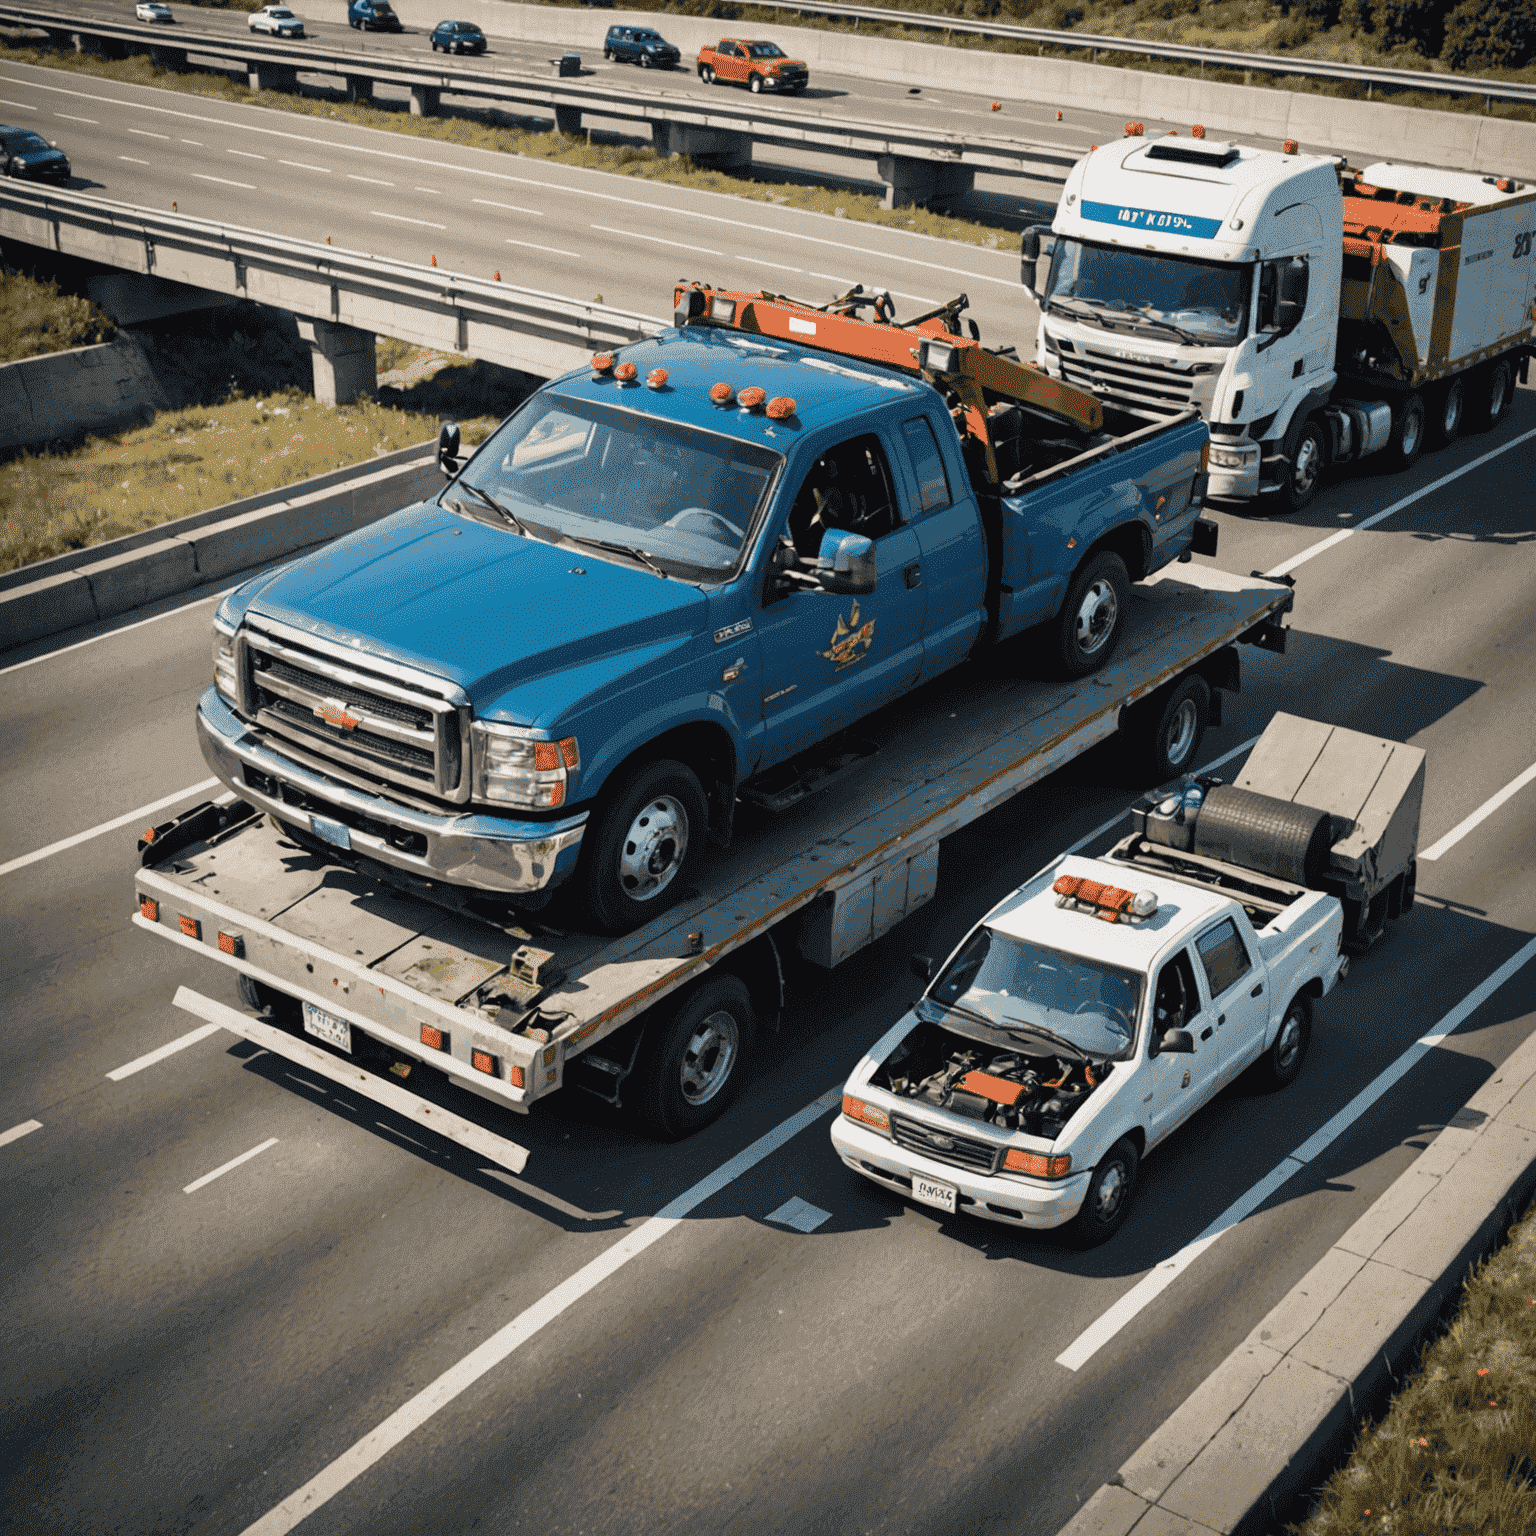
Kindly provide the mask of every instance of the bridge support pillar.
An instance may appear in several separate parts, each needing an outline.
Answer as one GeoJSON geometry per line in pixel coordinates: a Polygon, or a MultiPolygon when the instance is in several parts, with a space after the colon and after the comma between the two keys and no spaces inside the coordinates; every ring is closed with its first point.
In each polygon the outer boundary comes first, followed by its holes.
{"type": "Polygon", "coordinates": [[[554,131],[567,135],[578,135],[581,131],[581,108],[576,106],[557,105],[554,108],[554,131]]]}
{"type": "Polygon", "coordinates": [[[688,156],[699,164],[721,169],[737,168],[750,164],[752,157],[752,139],[749,134],[723,129],[705,128],[690,124],[666,121],[652,121],[653,144],[658,154],[667,157],[688,156]]]}
{"type": "Polygon", "coordinates": [[[411,85],[409,89],[410,93],[410,114],[418,116],[432,116],[439,110],[441,92],[439,87],[420,85],[411,85]]]}
{"type": "Polygon", "coordinates": [[[182,72],[186,70],[186,51],[160,46],[151,46],[148,51],[151,62],[155,67],[169,71],[182,72]]]}
{"type": "Polygon", "coordinates": [[[292,91],[297,90],[297,70],[295,66],[263,61],[248,61],[247,66],[247,83],[251,90],[279,90],[292,91]]]}
{"type": "Polygon", "coordinates": [[[301,317],[297,318],[300,337],[311,347],[314,397],[323,405],[349,404],[361,395],[373,393],[377,387],[374,334],[357,328],[319,319],[301,317]]]}
{"type": "Polygon", "coordinates": [[[100,58],[115,59],[126,57],[127,49],[121,41],[81,32],[72,32],[70,36],[75,52],[89,54],[100,58]]]}
{"type": "Polygon", "coordinates": [[[347,101],[354,103],[371,103],[373,99],[373,91],[374,83],[371,77],[348,75],[345,77],[346,83],[347,101]]]}
{"type": "Polygon", "coordinates": [[[887,185],[881,207],[889,209],[920,203],[949,200],[972,192],[974,185],[974,169],[960,164],[882,154],[877,161],[879,178],[887,185]]]}

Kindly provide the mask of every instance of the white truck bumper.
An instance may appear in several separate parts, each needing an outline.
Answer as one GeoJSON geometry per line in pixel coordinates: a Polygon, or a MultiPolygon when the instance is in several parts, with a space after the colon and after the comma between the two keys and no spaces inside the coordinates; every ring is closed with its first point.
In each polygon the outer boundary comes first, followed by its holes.
{"type": "Polygon", "coordinates": [[[911,1199],[913,1175],[955,1188],[957,1212],[1011,1226],[1045,1229],[1061,1226],[1076,1216],[1088,1192],[1091,1169],[1059,1181],[981,1175],[953,1165],[907,1152],[882,1134],[840,1115],[831,1128],[833,1148],[852,1170],[911,1199]]]}

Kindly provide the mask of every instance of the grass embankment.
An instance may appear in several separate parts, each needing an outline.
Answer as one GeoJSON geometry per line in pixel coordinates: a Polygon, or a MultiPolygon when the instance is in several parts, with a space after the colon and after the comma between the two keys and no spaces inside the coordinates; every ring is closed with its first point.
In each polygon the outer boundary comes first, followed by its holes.
{"type": "MultiPolygon", "coordinates": [[[[158,413],[152,424],[109,438],[91,440],[75,453],[24,455],[0,467],[0,570],[11,570],[40,559],[114,538],[427,440],[437,433],[438,416],[363,401],[348,407],[326,408],[296,387],[256,400],[234,397],[219,404],[158,413]]],[[[494,422],[486,418],[464,423],[465,441],[479,442],[494,422]]]]}
{"type": "Polygon", "coordinates": [[[109,341],[116,333],[116,324],[87,299],[60,291],[56,281],[41,281],[20,273],[0,271],[0,363],[19,361],[31,357],[109,341]]]}
{"type": "Polygon", "coordinates": [[[1440,1533],[1484,1533],[1488,1536],[1532,1536],[1536,1531],[1536,1213],[1514,1226],[1506,1243],[1468,1280],[1460,1312],[1448,1332],[1425,1351],[1421,1372],[1402,1389],[1379,1424],[1365,1426],[1350,1461],[1333,1476],[1304,1525],[1290,1528],[1302,1536],[1356,1536],[1369,1532],[1422,1536],[1440,1533]]]}

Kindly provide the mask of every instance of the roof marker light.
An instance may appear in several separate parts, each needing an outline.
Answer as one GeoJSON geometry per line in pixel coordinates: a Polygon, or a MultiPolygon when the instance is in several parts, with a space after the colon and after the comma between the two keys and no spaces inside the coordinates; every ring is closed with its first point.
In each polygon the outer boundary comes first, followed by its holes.
{"type": "Polygon", "coordinates": [[[591,365],[593,372],[600,375],[610,373],[614,367],[615,360],[612,353],[605,352],[594,355],[591,365]]]}
{"type": "Polygon", "coordinates": [[[614,370],[614,377],[622,383],[627,384],[632,383],[636,380],[638,371],[634,363],[628,362],[617,364],[614,370]]]}
{"type": "Polygon", "coordinates": [[[658,391],[666,387],[669,375],[666,369],[660,367],[650,370],[646,377],[646,385],[653,390],[658,391]]]}
{"type": "Polygon", "coordinates": [[[753,385],[740,391],[738,397],[739,407],[745,411],[754,411],[762,407],[766,399],[766,392],[763,388],[753,385]]]}
{"type": "Polygon", "coordinates": [[[796,401],[790,397],[777,397],[767,403],[766,414],[770,419],[781,420],[794,416],[797,408],[796,401]]]}
{"type": "Polygon", "coordinates": [[[709,393],[709,398],[717,407],[728,408],[735,404],[735,392],[730,384],[723,382],[719,382],[711,386],[709,393]]]}
{"type": "Polygon", "coordinates": [[[1156,912],[1158,905],[1158,899],[1155,892],[1148,890],[1144,890],[1135,894],[1130,905],[1130,911],[1133,916],[1142,917],[1148,917],[1156,912]]]}

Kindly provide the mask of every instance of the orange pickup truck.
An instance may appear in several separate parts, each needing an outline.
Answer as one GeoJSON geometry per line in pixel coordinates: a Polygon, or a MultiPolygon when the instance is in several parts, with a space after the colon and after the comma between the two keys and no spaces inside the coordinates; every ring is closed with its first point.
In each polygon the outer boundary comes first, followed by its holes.
{"type": "Polygon", "coordinates": [[[799,94],[808,83],[808,70],[805,62],[789,59],[775,43],[759,40],[723,39],[716,45],[703,47],[699,52],[697,67],[700,78],[706,83],[744,83],[755,94],[766,91],[799,94]]]}

